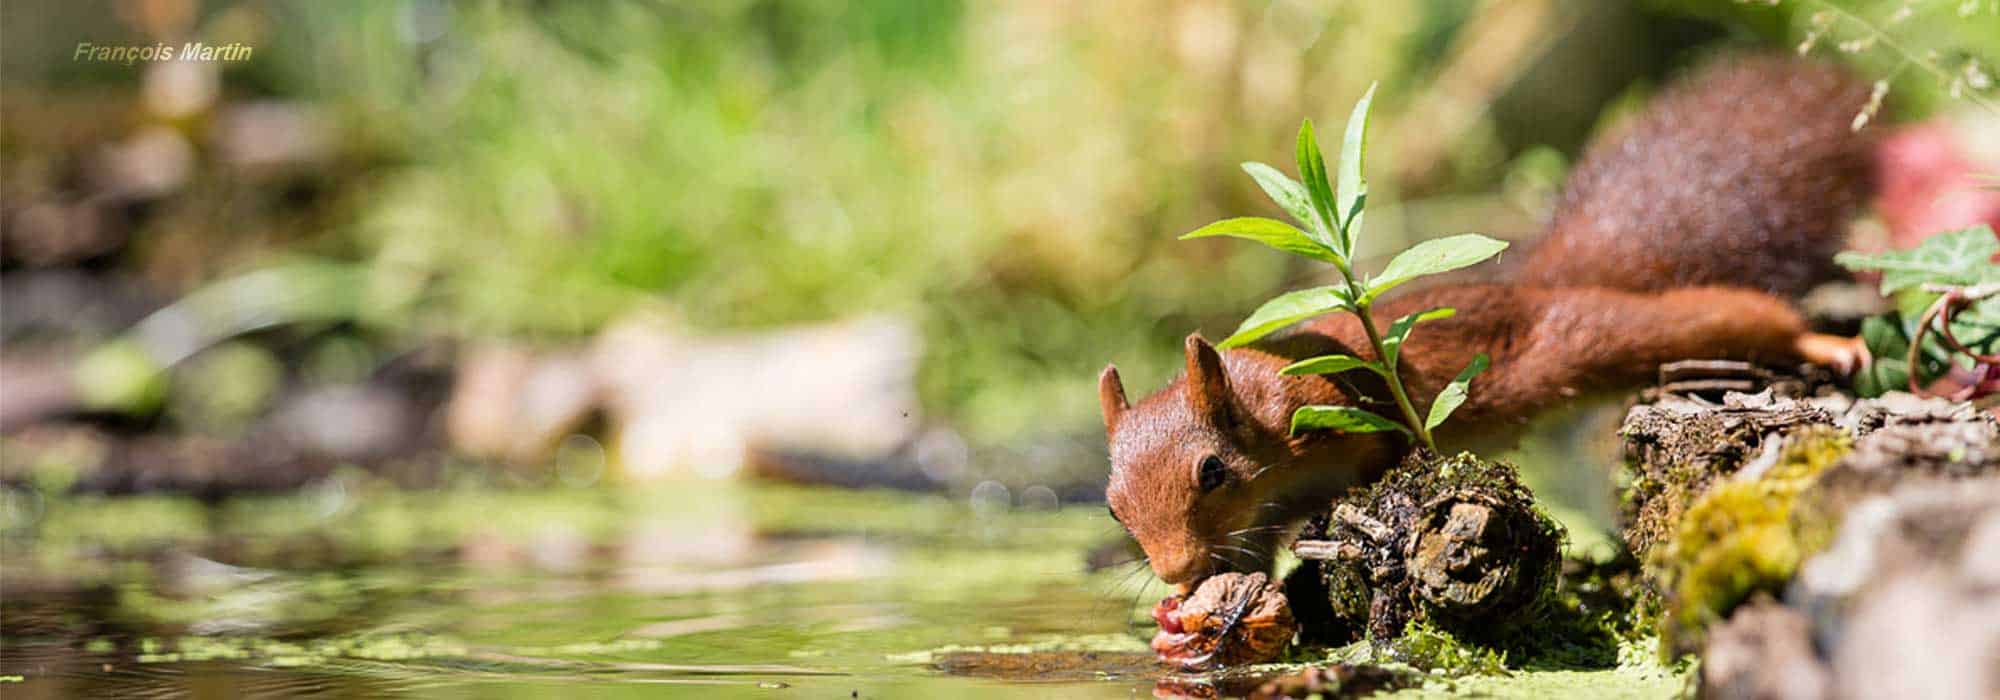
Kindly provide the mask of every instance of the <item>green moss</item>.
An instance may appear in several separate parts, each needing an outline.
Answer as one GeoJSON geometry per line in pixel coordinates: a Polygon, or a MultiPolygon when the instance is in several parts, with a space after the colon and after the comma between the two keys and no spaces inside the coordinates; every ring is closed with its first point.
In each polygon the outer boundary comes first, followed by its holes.
{"type": "Polygon", "coordinates": [[[1482,675],[1504,675],[1507,671],[1507,654],[1502,651],[1466,642],[1426,621],[1416,620],[1406,626],[1404,633],[1389,645],[1394,659],[1426,671],[1440,671],[1451,676],[1482,675]]]}
{"type": "Polygon", "coordinates": [[[1056,652],[1149,653],[1151,649],[1142,641],[1127,634],[1096,634],[1092,635],[1053,635],[1031,642],[989,645],[947,645],[923,651],[885,655],[887,660],[896,663],[928,665],[939,658],[950,654],[969,653],[1021,655],[1056,652]]]}
{"type": "Polygon", "coordinates": [[[1700,496],[1686,509],[1665,547],[1660,549],[1654,565],[1667,598],[1661,622],[1662,655],[1676,655],[1698,649],[1707,626],[1724,618],[1730,610],[1757,592],[1779,593],[1809,550],[1802,544],[1793,514],[1800,493],[1812,484],[1817,475],[1845,455],[1851,443],[1846,434],[1830,427],[1817,427],[1793,434],[1782,448],[1775,464],[1754,478],[1732,478],[1716,484],[1700,496]]]}
{"type": "Polygon", "coordinates": [[[1420,687],[1373,697],[1381,698],[1556,698],[1579,697],[1607,699],[1624,698],[1651,700],[1678,696],[1688,683],[1684,675],[1662,671],[1637,671],[1615,669],[1596,671],[1543,671],[1515,673],[1504,676],[1473,676],[1451,679],[1434,679],[1420,687]]]}

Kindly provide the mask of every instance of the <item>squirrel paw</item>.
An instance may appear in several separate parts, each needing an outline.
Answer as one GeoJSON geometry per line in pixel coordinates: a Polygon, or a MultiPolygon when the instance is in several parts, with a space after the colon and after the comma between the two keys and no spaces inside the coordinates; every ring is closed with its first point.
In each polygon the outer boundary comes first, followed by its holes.
{"type": "Polygon", "coordinates": [[[1851,376],[1869,365],[1872,359],[1862,338],[1813,333],[1806,333],[1799,336],[1794,345],[1795,351],[1808,362],[1832,368],[1842,376],[1851,376]]]}

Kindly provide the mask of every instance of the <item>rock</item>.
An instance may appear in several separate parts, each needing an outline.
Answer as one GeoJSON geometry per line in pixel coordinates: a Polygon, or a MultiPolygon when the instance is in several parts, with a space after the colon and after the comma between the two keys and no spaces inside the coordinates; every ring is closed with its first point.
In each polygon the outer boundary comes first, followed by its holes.
{"type": "Polygon", "coordinates": [[[1830,671],[1815,654],[1808,619],[1802,614],[1767,597],[1761,597],[1737,610],[1728,621],[1712,630],[1701,656],[1701,697],[1719,700],[1814,700],[1830,697],[1830,671]]]}
{"type": "MultiPolygon", "coordinates": [[[[1831,655],[1839,698],[1921,697],[1926,698],[2000,698],[2000,594],[1992,587],[1974,588],[1961,576],[1934,570],[1896,576],[1856,604],[1841,641],[1831,655]]],[[[1987,551],[1988,562],[2000,552],[1987,551]]]]}
{"type": "Polygon", "coordinates": [[[1920,480],[1861,501],[1849,508],[1832,545],[1805,563],[1787,593],[1787,600],[1811,625],[1811,643],[1826,652],[1820,662],[1833,679],[1831,686],[1838,697],[2000,697],[2000,585],[2000,499],[2000,475],[1963,480],[1920,480]]]}
{"type": "Polygon", "coordinates": [[[604,390],[604,405],[619,434],[615,452],[628,477],[649,479],[690,472],[712,477],[736,474],[750,445],[851,458],[874,458],[893,453],[918,435],[923,424],[914,382],[921,341],[906,323],[885,317],[843,322],[801,326],[768,332],[691,337],[658,320],[633,319],[615,324],[598,338],[589,361],[604,390]]]}
{"type": "Polygon", "coordinates": [[[121,143],[107,145],[100,150],[92,164],[92,180],[104,195],[119,200],[143,201],[163,198],[184,188],[192,177],[198,164],[195,149],[180,132],[166,126],[149,126],[138,130],[121,143]]]}
{"type": "MultiPolygon", "coordinates": [[[[5,315],[0,317],[0,341],[10,353],[20,351],[25,345],[40,344],[64,345],[97,342],[129,327],[159,305],[159,301],[137,282],[116,275],[72,270],[48,270],[20,269],[0,275],[0,298],[5,300],[5,315]]],[[[10,257],[21,250],[12,237],[21,232],[15,228],[0,234],[7,237],[0,255],[10,257]]],[[[74,348],[64,347],[63,352],[74,352],[74,348]]]]}
{"type": "Polygon", "coordinates": [[[277,100],[239,102],[223,107],[208,138],[223,162],[240,171],[257,176],[304,172],[324,166],[332,159],[335,143],[333,127],[323,115],[307,104],[277,100]]]}
{"type": "Polygon", "coordinates": [[[471,455],[523,464],[544,464],[562,440],[602,416],[608,443],[624,476],[644,481],[679,473],[727,477],[754,461],[779,477],[839,484],[844,476],[815,473],[822,466],[862,465],[855,478],[892,477],[897,485],[930,490],[948,482],[951,475],[932,473],[934,467],[959,468],[965,461],[963,445],[938,449],[938,440],[920,440],[922,422],[914,385],[919,341],[905,324],[889,319],[870,319],[733,335],[689,337],[660,320],[634,319],[612,324],[587,348],[536,349],[496,343],[472,350],[461,360],[445,423],[454,448],[471,455]]]}
{"type": "Polygon", "coordinates": [[[7,215],[7,229],[0,234],[6,248],[0,259],[20,262],[31,268],[48,268],[74,264],[110,255],[123,247],[129,239],[128,223],[102,203],[93,201],[74,202],[46,200],[28,204],[7,215]]]}
{"type": "Polygon", "coordinates": [[[527,349],[501,345],[487,345],[464,351],[457,362],[451,398],[444,411],[447,434],[453,449],[472,456],[489,459],[504,459],[513,453],[518,398],[534,357],[527,349]]]}
{"type": "Polygon", "coordinates": [[[69,354],[54,352],[38,352],[32,355],[16,351],[0,357],[0,384],[6,387],[5,393],[0,395],[0,434],[9,434],[48,419],[78,410],[82,404],[73,380],[73,360],[69,354]]]}
{"type": "Polygon", "coordinates": [[[294,450],[314,457],[351,462],[370,462],[413,452],[422,448],[428,408],[393,387],[359,384],[312,388],[288,398],[275,412],[272,419],[277,435],[294,450]]]}
{"type": "Polygon", "coordinates": [[[601,389],[596,373],[581,353],[561,350],[538,352],[519,346],[489,345],[468,352],[458,365],[452,398],[446,409],[446,430],[455,449],[474,456],[523,464],[539,464],[547,461],[563,438],[580,428],[600,408],[601,389]]]}

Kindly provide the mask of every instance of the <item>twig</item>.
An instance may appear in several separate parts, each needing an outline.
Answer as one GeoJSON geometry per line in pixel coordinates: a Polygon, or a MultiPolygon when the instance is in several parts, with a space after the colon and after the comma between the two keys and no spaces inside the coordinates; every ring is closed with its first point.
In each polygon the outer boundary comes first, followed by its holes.
{"type": "Polygon", "coordinates": [[[1947,349],[1972,357],[1977,364],[1986,365],[2000,364],[2000,354],[1983,354],[1971,349],[1957,339],[1951,327],[1959,310],[2000,293],[2000,283],[1990,283],[1965,287],[1927,283],[1921,287],[1925,291],[1941,294],[1921,316],[1911,339],[1907,356],[1908,372],[1908,385],[1910,392],[1921,396],[1928,394],[1921,388],[1919,363],[1924,339],[1938,321],[1943,321],[1937,331],[1947,349]]]}

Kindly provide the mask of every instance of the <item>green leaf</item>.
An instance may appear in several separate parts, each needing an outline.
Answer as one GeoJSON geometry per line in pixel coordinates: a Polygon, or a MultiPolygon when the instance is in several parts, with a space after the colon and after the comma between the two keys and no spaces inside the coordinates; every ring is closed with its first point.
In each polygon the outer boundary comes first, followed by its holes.
{"type": "Polygon", "coordinates": [[[1881,292],[1886,296],[1908,288],[1917,288],[1926,283],[1967,286],[1987,282],[2000,282],[2000,266],[1992,263],[1991,258],[2000,251],[2000,242],[1989,227],[1982,225],[1933,235],[1913,249],[1872,254],[1844,252],[1835,257],[1837,263],[1851,270],[1876,270],[1882,272],[1881,292]]]}
{"type": "Polygon", "coordinates": [[[1284,375],[1315,375],[1339,373],[1359,368],[1364,368],[1386,376],[1386,370],[1379,364],[1349,355],[1325,355],[1302,360],[1282,368],[1279,372],[1284,375]]]}
{"type": "Polygon", "coordinates": [[[1345,213],[1347,217],[1339,222],[1342,250],[1352,251],[1355,238],[1359,233],[1363,199],[1367,192],[1367,184],[1363,172],[1363,164],[1369,111],[1376,85],[1372,84],[1355,105],[1346,126],[1339,163],[1336,204],[1336,211],[1345,213]]]}
{"type": "Polygon", "coordinates": [[[1460,234],[1441,238],[1426,240],[1397,255],[1379,275],[1372,280],[1366,296],[1370,300],[1394,287],[1417,277],[1454,270],[1475,264],[1492,257],[1508,247],[1509,243],[1477,234],[1460,234]]]}
{"type": "Polygon", "coordinates": [[[1223,348],[1238,347],[1252,342],[1286,326],[1332,311],[1347,309],[1353,307],[1340,286],[1323,286],[1289,292],[1269,300],[1242,322],[1236,332],[1218,345],[1223,348]]]}
{"type": "Polygon", "coordinates": [[[1297,143],[1297,158],[1301,181],[1308,193],[1313,209],[1318,216],[1319,225],[1312,227],[1318,239],[1344,257],[1348,257],[1352,250],[1331,234],[1338,230],[1339,221],[1334,210],[1332,188],[1328,181],[1323,157],[1315,141],[1311,120],[1302,121],[1297,143]]]}
{"type": "Polygon", "coordinates": [[[1294,436],[1302,430],[1329,429],[1345,433],[1371,433],[1393,430],[1409,432],[1407,427],[1396,421],[1362,409],[1350,407],[1309,405],[1298,408],[1293,415],[1290,430],[1294,436]]]}
{"type": "Polygon", "coordinates": [[[1367,194],[1363,192],[1353,200],[1346,213],[1346,217],[1342,224],[1342,229],[1341,233],[1351,251],[1355,238],[1360,232],[1361,223],[1364,217],[1367,194]]]}
{"type": "Polygon", "coordinates": [[[1306,188],[1271,166],[1258,162],[1246,162],[1241,164],[1242,169],[1253,178],[1264,192],[1300,224],[1308,229],[1316,228],[1317,216],[1306,188]]]}
{"type": "Polygon", "coordinates": [[[1482,353],[1476,356],[1436,397],[1432,403],[1425,422],[1426,430],[1433,429],[1443,423],[1458,408],[1467,400],[1470,380],[1487,369],[1490,361],[1488,356],[1482,353]]]}
{"type": "Polygon", "coordinates": [[[1902,357],[1908,353],[1908,336],[1900,324],[1893,322],[1882,316],[1873,316],[1863,319],[1861,326],[1861,337],[1871,357],[1902,357]]]}
{"type": "Polygon", "coordinates": [[[1856,393],[1865,398],[1878,397],[1888,392],[1908,390],[1908,363],[1903,359],[1877,358],[1871,362],[1865,371],[1855,377],[1853,384],[1856,393]]]}
{"type": "Polygon", "coordinates": [[[1323,245],[1308,237],[1306,233],[1286,223],[1273,219],[1258,217],[1242,217],[1218,221],[1181,236],[1182,240],[1208,237],[1223,236],[1253,240],[1283,251],[1327,262],[1339,262],[1339,256],[1323,245]]]}
{"type": "Polygon", "coordinates": [[[1942,294],[1925,291],[1919,288],[1907,288],[1895,293],[1892,297],[1896,314],[1905,337],[1915,330],[1916,323],[1930,306],[1939,298],[1942,294]]]}
{"type": "Polygon", "coordinates": [[[1456,312],[1452,307],[1439,307],[1403,316],[1394,321],[1382,338],[1383,354],[1383,364],[1388,367],[1396,366],[1400,348],[1416,324],[1421,322],[1453,317],[1456,312]]]}
{"type": "MultiPolygon", "coordinates": [[[[1893,313],[1863,319],[1860,335],[1872,359],[1868,367],[1852,380],[1856,392],[1864,397],[1876,397],[1886,392],[1907,390],[1912,369],[1908,361],[1910,329],[1915,322],[1905,323],[1897,319],[1901,314],[1893,313]]],[[[1936,333],[1926,334],[1917,369],[1920,384],[1949,370],[1950,353],[1944,349],[1936,333]]]]}

